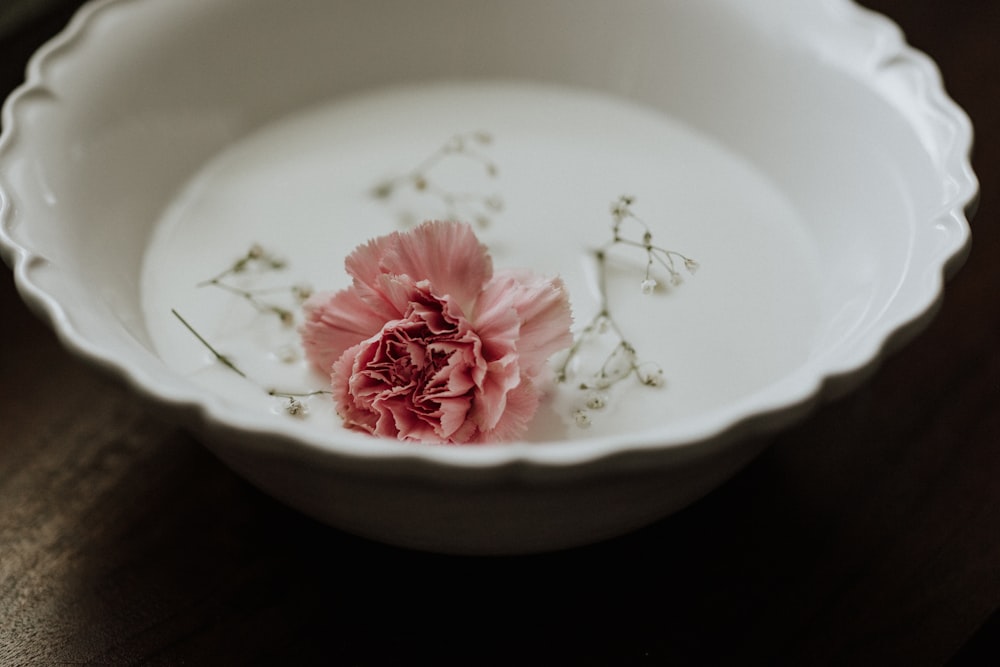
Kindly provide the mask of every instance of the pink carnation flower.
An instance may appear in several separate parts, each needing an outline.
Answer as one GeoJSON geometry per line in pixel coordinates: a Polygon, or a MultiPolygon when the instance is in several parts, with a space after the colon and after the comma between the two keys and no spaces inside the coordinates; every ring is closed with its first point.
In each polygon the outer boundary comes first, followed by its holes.
{"type": "Polygon", "coordinates": [[[541,400],[537,380],[551,354],[572,344],[570,307],[562,280],[541,278],[526,271],[494,272],[490,256],[467,223],[427,222],[406,233],[395,232],[358,247],[346,260],[346,269],[353,279],[352,286],[339,292],[313,295],[305,304],[306,320],[300,331],[307,357],[320,372],[329,373],[336,410],[347,425],[380,436],[421,442],[478,443],[516,439],[524,433],[541,400]]]}

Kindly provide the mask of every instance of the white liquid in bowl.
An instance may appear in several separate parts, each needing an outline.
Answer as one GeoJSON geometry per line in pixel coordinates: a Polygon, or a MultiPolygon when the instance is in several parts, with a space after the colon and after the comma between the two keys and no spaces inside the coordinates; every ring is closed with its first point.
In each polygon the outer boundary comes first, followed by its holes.
{"type": "MultiPolygon", "coordinates": [[[[646,257],[641,250],[615,252],[609,286],[611,309],[642,359],[662,367],[667,385],[651,389],[631,380],[618,384],[587,430],[578,427],[571,414],[585,399],[572,382],[554,386],[528,434],[530,440],[573,438],[641,430],[723,406],[786,376],[808,359],[821,326],[820,267],[812,240],[787,198],[749,161],[667,116],[618,98],[555,86],[494,82],[396,87],[344,99],[277,122],[232,145],[197,173],[164,213],[145,256],[141,299],[150,336],[165,364],[203,386],[253,410],[273,411],[275,420],[294,419],[264,390],[305,391],[322,388],[324,380],[295,357],[298,336],[238,297],[198,283],[219,273],[256,243],[289,261],[286,270],[254,276],[247,285],[258,288],[306,283],[320,290],[345,287],[344,256],[367,239],[399,229],[402,213],[421,219],[445,217],[448,209],[432,196],[411,193],[381,201],[370,195],[377,183],[412,170],[456,133],[485,130],[495,139],[481,149],[499,168],[495,179],[476,161],[452,157],[435,168],[434,177],[457,191],[500,195],[505,206],[480,233],[498,267],[525,267],[564,279],[571,293],[577,330],[589,321],[598,307],[590,250],[610,240],[610,204],[621,194],[635,195],[634,212],[649,224],[656,243],[696,259],[701,269],[681,286],[649,295],[640,293],[646,257]],[[219,363],[170,312],[178,310],[207,340],[251,377],[247,381],[219,363]]],[[[309,398],[307,424],[334,435],[341,427],[326,396],[309,398]]],[[[582,360],[592,366],[601,360],[593,355],[582,360]]]]}

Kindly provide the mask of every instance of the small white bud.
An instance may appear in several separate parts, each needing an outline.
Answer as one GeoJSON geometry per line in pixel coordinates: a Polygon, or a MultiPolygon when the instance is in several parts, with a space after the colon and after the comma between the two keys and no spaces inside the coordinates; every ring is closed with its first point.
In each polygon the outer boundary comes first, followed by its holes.
{"type": "Polygon", "coordinates": [[[593,392],[587,397],[586,404],[589,409],[596,410],[603,409],[607,404],[607,396],[600,392],[593,392]]]}
{"type": "Polygon", "coordinates": [[[643,373],[641,376],[641,380],[644,385],[652,387],[661,387],[665,385],[664,375],[662,369],[658,369],[652,372],[643,373]]]}
{"type": "Polygon", "coordinates": [[[641,288],[642,294],[648,295],[653,293],[657,286],[657,281],[648,278],[641,283],[641,288]]]}

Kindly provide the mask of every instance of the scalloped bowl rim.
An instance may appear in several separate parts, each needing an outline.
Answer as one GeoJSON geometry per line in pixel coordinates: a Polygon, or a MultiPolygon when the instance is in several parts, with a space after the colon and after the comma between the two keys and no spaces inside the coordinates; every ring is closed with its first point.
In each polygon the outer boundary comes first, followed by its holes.
{"type": "MultiPolygon", "coordinates": [[[[775,423],[790,421],[831,392],[832,384],[851,386],[875,369],[889,347],[916,333],[930,319],[941,298],[944,280],[963,262],[971,243],[966,211],[974,206],[979,186],[971,167],[972,127],[967,115],[946,95],[937,67],[929,57],[907,45],[899,28],[887,18],[856,5],[852,0],[834,0],[823,4],[826,11],[852,23],[856,30],[877,33],[875,62],[884,63],[878,85],[885,85],[894,71],[919,72],[918,81],[907,84],[908,93],[919,99],[923,108],[946,120],[953,137],[940,164],[941,176],[959,184],[954,193],[930,221],[949,221],[950,247],[934,268],[933,282],[916,308],[891,322],[885,322],[850,354],[826,360],[823,365],[810,362],[772,385],[729,405],[660,427],[625,435],[559,441],[455,447],[401,443],[344,431],[331,440],[294,424],[279,428],[265,416],[234,412],[221,398],[178,377],[162,377],[149,368],[137,368],[121,364],[110,347],[86,338],[72,323],[72,307],[61,304],[31,279],[34,265],[47,261],[15,242],[8,229],[14,208],[4,183],[0,181],[0,251],[14,272],[16,285],[26,303],[50,324],[67,350],[125,381],[132,389],[179,414],[184,425],[221,430],[230,438],[243,439],[247,446],[285,447],[289,456],[338,458],[345,462],[391,461],[421,463],[445,469],[514,469],[526,464],[543,467],[574,467],[634,453],[673,452],[776,430],[775,423]]],[[[44,75],[49,61],[72,55],[71,47],[103,13],[126,0],[94,0],[80,8],[66,28],[44,46],[30,60],[25,83],[10,95],[2,107],[3,133],[0,137],[0,162],[19,131],[18,112],[24,98],[51,89],[44,75]]]]}

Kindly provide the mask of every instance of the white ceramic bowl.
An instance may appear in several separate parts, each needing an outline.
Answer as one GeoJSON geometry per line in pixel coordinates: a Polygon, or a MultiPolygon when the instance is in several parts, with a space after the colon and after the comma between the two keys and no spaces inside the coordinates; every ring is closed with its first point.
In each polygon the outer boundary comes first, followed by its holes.
{"type": "Polygon", "coordinates": [[[965,212],[978,191],[968,160],[972,132],[966,116],[945,96],[934,64],[905,45],[895,25],[845,0],[634,0],[612,3],[595,0],[392,0],[387,2],[231,0],[192,2],[100,0],[89,5],[31,61],[27,82],[4,105],[0,161],[1,246],[26,302],[50,324],[71,351],[118,376],[194,432],[223,460],[276,498],[343,529],[396,544],[451,552],[514,553],[573,546],[622,533],[662,517],[707,493],[755,456],[769,434],[805,414],[818,401],[854,386],[886,352],[925,325],[941,295],[943,279],[961,263],[970,242],[965,212]],[[450,133],[476,129],[493,132],[506,209],[484,235],[499,264],[520,264],[567,279],[579,323],[595,309],[582,256],[608,232],[607,203],[627,191],[664,242],[697,257],[703,269],[681,288],[644,302],[637,287],[613,297],[628,327],[667,373],[668,387],[651,393],[621,391],[591,429],[575,429],[558,400],[546,408],[524,442],[474,447],[418,445],[379,440],[339,428],[323,401],[310,404],[316,419],[291,419],[212,359],[168,313],[174,304],[214,336],[238,308],[207,299],[193,285],[256,240],[278,247],[301,275],[326,288],[343,285],[342,259],[355,243],[393,228],[391,212],[365,196],[375,177],[414,164],[450,133]]]}

